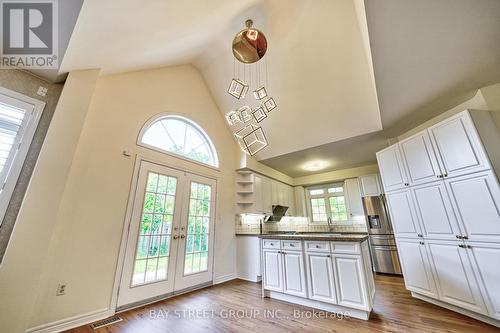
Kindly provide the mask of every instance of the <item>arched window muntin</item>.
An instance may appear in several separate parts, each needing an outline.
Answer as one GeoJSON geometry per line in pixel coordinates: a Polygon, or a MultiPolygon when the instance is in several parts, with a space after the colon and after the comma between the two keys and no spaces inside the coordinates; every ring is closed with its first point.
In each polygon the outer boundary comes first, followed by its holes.
{"type": "Polygon", "coordinates": [[[164,153],[176,156],[196,163],[200,163],[207,166],[218,168],[219,164],[216,150],[210,138],[203,128],[189,118],[183,116],[166,113],[155,115],[155,116],[148,120],[141,130],[138,137],[137,144],[140,146],[164,153]]]}

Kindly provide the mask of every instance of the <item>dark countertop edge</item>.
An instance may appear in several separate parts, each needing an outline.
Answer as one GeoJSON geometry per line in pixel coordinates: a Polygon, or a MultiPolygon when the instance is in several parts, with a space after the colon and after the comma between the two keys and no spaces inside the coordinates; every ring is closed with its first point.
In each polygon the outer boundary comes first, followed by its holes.
{"type": "Polygon", "coordinates": [[[268,239],[274,239],[297,240],[307,240],[330,241],[358,242],[362,242],[368,239],[368,235],[359,234],[355,233],[346,233],[345,236],[327,236],[323,237],[319,236],[313,234],[313,236],[309,235],[295,235],[273,234],[247,234],[237,233],[236,236],[250,236],[268,239]],[[355,237],[349,237],[353,235],[355,237]]]}
{"type": "Polygon", "coordinates": [[[296,240],[305,240],[328,241],[332,241],[355,242],[362,242],[368,239],[368,236],[355,235],[355,237],[350,237],[346,234],[345,236],[327,236],[323,237],[319,236],[311,236],[305,235],[295,236],[266,234],[267,235],[257,235],[263,239],[273,239],[296,240]]]}

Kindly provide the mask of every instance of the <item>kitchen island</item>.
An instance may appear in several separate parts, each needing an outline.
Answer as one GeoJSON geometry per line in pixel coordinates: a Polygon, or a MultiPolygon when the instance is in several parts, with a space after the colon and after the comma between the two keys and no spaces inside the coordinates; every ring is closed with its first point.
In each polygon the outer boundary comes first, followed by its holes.
{"type": "Polygon", "coordinates": [[[269,234],[261,236],[262,287],[263,297],[273,298],[351,317],[368,320],[372,308],[375,291],[373,275],[371,265],[367,236],[358,234],[269,234]]]}

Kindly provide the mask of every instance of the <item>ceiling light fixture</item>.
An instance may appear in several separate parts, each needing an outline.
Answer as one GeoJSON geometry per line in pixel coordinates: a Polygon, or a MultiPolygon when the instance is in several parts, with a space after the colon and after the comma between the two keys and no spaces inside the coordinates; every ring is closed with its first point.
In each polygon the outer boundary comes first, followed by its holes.
{"type": "Polygon", "coordinates": [[[307,163],[302,166],[303,169],[309,171],[318,171],[323,169],[329,166],[330,163],[325,161],[319,160],[314,160],[316,161],[311,161],[307,163]]]}
{"type": "Polygon", "coordinates": [[[234,58],[233,77],[227,92],[236,99],[243,102],[249,94],[246,93],[253,87],[253,106],[249,101],[245,101],[243,106],[237,106],[231,111],[226,114],[226,118],[229,125],[234,127],[234,135],[242,150],[246,153],[252,156],[269,145],[263,129],[258,124],[267,118],[269,113],[277,107],[274,99],[268,93],[268,83],[267,60],[265,58],[265,67],[261,68],[259,61],[263,58],[267,51],[267,40],[264,34],[260,30],[253,28],[253,21],[249,19],[245,23],[246,28],[237,33],[233,40],[232,49],[234,58]],[[255,72],[254,81],[252,81],[252,72],[255,72]],[[261,75],[262,70],[264,70],[264,75],[261,75]]]}

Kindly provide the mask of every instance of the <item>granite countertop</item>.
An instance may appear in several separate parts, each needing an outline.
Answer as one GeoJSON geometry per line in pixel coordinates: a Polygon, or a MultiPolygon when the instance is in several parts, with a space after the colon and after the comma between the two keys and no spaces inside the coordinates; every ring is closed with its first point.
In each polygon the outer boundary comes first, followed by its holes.
{"type": "Polygon", "coordinates": [[[369,238],[367,234],[352,234],[348,233],[344,234],[338,233],[324,233],[302,234],[284,234],[268,234],[256,235],[261,238],[266,239],[275,239],[298,240],[310,240],[333,241],[358,242],[362,242],[369,238]]]}

